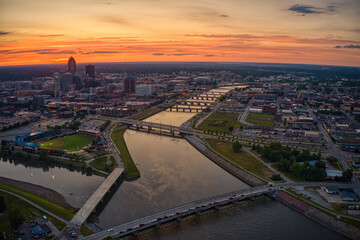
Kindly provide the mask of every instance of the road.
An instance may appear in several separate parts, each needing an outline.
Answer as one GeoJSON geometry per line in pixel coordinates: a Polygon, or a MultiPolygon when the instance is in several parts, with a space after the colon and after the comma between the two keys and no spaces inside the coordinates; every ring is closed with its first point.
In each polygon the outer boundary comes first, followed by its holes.
{"type": "Polygon", "coordinates": [[[293,181],[278,171],[277,169],[273,168],[271,164],[264,161],[259,157],[257,155],[250,151],[250,149],[243,147],[244,152],[245,151],[255,158],[260,162],[262,163],[275,173],[277,174],[281,174],[279,175],[288,182],[293,182],[293,181]]]}
{"type": "MultiPolygon", "coordinates": [[[[321,121],[319,121],[315,114],[313,112],[311,108],[309,107],[308,109],[311,116],[312,116],[313,120],[317,122],[317,126],[319,130],[320,130],[330,149],[332,155],[338,159],[344,170],[345,170],[349,169],[349,164],[348,166],[347,161],[351,160],[351,158],[349,158],[348,154],[338,149],[338,147],[332,140],[327,132],[324,128],[321,121]]],[[[356,176],[355,178],[354,176],[353,181],[357,182],[356,176]]]]}
{"type": "Polygon", "coordinates": [[[212,111],[207,114],[203,117],[199,119],[195,126],[196,129],[206,118],[207,118],[213,113],[219,109],[223,103],[224,102],[221,102],[215,106],[212,111]]]}
{"type": "Polygon", "coordinates": [[[166,222],[173,219],[180,218],[198,211],[201,211],[212,208],[212,207],[226,204],[235,200],[239,200],[247,198],[252,196],[256,196],[275,191],[275,189],[271,187],[267,186],[262,186],[254,188],[250,188],[229,193],[216,196],[196,201],[183,205],[156,213],[133,221],[123,224],[117,226],[94,234],[86,237],[82,237],[81,239],[86,239],[93,240],[102,239],[108,236],[117,237],[129,234],[133,232],[166,222]]]}
{"type": "Polygon", "coordinates": [[[108,143],[108,145],[118,165],[118,167],[123,168],[124,168],[123,163],[120,157],[120,152],[117,147],[115,143],[113,141],[111,137],[111,135],[113,131],[114,127],[113,126],[113,122],[106,128],[103,134],[108,143]],[[110,129],[110,133],[109,131],[110,129]]]}
{"type": "Polygon", "coordinates": [[[248,103],[243,113],[243,114],[240,115],[238,119],[239,122],[245,125],[252,126],[253,124],[247,122],[246,119],[248,115],[249,111],[249,109],[250,109],[255,98],[253,97],[248,103]]]}

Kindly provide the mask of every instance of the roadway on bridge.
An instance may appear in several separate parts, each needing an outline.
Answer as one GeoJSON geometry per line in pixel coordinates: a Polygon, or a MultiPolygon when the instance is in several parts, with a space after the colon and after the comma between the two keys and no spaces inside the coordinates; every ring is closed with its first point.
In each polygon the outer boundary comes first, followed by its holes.
{"type": "Polygon", "coordinates": [[[86,220],[95,208],[103,198],[120,176],[123,171],[123,168],[115,168],[112,172],[104,181],[99,187],[86,202],[76,214],[70,222],[69,225],[78,226],[76,227],[82,226],[80,225],[86,221],[86,220]]]}

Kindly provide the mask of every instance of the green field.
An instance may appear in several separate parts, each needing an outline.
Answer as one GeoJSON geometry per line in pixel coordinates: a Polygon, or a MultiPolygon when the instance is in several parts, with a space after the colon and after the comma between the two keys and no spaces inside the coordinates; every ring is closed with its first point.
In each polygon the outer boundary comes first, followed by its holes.
{"type": "Polygon", "coordinates": [[[230,142],[221,141],[213,139],[206,139],[206,140],[215,151],[222,155],[226,157],[234,163],[238,164],[239,165],[245,169],[257,175],[258,176],[268,179],[275,173],[262,163],[248,153],[243,150],[242,150],[238,153],[234,152],[232,149],[232,143],[230,142]]]}
{"type": "Polygon", "coordinates": [[[253,113],[249,113],[248,116],[248,118],[261,119],[274,120],[275,118],[275,116],[270,114],[263,114],[253,113]]]}
{"type": "Polygon", "coordinates": [[[61,138],[56,139],[41,143],[39,147],[48,148],[57,149],[69,151],[78,151],[85,147],[86,146],[92,143],[93,139],[93,138],[86,136],[80,135],[74,134],[76,135],[72,135],[61,138]]]}
{"type": "Polygon", "coordinates": [[[123,126],[119,126],[121,127],[117,127],[112,131],[111,138],[114,142],[120,152],[120,157],[122,160],[124,164],[124,170],[123,175],[125,179],[131,179],[140,177],[140,173],[137,168],[129,152],[124,139],[123,135],[127,127],[123,126]]]}
{"type": "Polygon", "coordinates": [[[239,127],[243,125],[237,121],[237,119],[239,115],[238,113],[222,113],[216,112],[212,114],[199,125],[197,129],[205,131],[211,131],[225,133],[230,133],[229,129],[231,125],[234,129],[239,127]]]}
{"type": "Polygon", "coordinates": [[[275,125],[273,121],[275,118],[275,116],[270,114],[265,114],[249,113],[247,117],[246,121],[255,125],[269,127],[271,127],[275,126],[275,125]]]}
{"type": "Polygon", "coordinates": [[[102,156],[90,162],[90,165],[95,168],[100,170],[105,171],[109,173],[112,172],[113,169],[117,167],[117,164],[113,156],[102,156]],[[106,164],[109,161],[113,162],[111,167],[107,167],[106,164]]]}

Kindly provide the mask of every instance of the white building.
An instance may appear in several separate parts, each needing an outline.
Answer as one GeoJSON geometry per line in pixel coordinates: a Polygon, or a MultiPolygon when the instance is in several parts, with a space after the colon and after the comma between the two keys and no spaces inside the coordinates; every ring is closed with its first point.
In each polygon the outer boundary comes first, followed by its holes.
{"type": "Polygon", "coordinates": [[[135,94],[144,95],[152,95],[153,91],[152,90],[152,85],[136,85],[136,89],[135,94]]]}

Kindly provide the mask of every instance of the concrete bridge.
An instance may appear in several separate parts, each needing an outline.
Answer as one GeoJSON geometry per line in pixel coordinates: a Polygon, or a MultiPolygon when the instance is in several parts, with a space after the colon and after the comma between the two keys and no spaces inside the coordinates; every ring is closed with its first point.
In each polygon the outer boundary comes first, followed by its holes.
{"type": "Polygon", "coordinates": [[[190,99],[199,100],[205,100],[216,101],[214,100],[218,99],[218,97],[212,96],[195,96],[190,99]]]}
{"type": "Polygon", "coordinates": [[[210,106],[214,104],[214,102],[198,100],[178,100],[177,103],[179,105],[186,105],[203,106],[210,106]]]}
{"type": "Polygon", "coordinates": [[[124,118],[122,118],[117,121],[120,123],[130,125],[136,127],[137,131],[141,128],[147,128],[148,133],[149,132],[154,129],[156,129],[168,131],[174,135],[175,132],[182,134],[191,135],[195,134],[196,130],[190,129],[191,128],[181,127],[175,126],[158,123],[135,120],[124,118]]]}
{"type": "Polygon", "coordinates": [[[200,105],[195,106],[187,105],[176,105],[169,107],[169,111],[173,111],[173,110],[177,112],[199,112],[208,108],[208,106],[200,105]]]}
{"type": "Polygon", "coordinates": [[[98,188],[86,202],[75,215],[71,221],[69,222],[69,226],[73,227],[77,227],[79,228],[86,220],[96,207],[102,200],[106,193],[110,191],[110,189],[119,178],[122,172],[123,172],[123,168],[115,168],[112,172],[103,182],[98,188]]]}
{"type": "Polygon", "coordinates": [[[192,214],[201,212],[209,209],[214,208],[236,201],[258,196],[265,194],[277,194],[277,189],[267,185],[253,188],[249,188],[220,195],[196,201],[176,207],[156,213],[147,216],[142,218],[137,219],[127,223],[119,225],[97,233],[81,238],[82,239],[94,240],[97,239],[102,239],[109,236],[116,238],[122,237],[153,226],[159,226],[163,223],[176,219],[180,220],[183,217],[192,214]]]}

